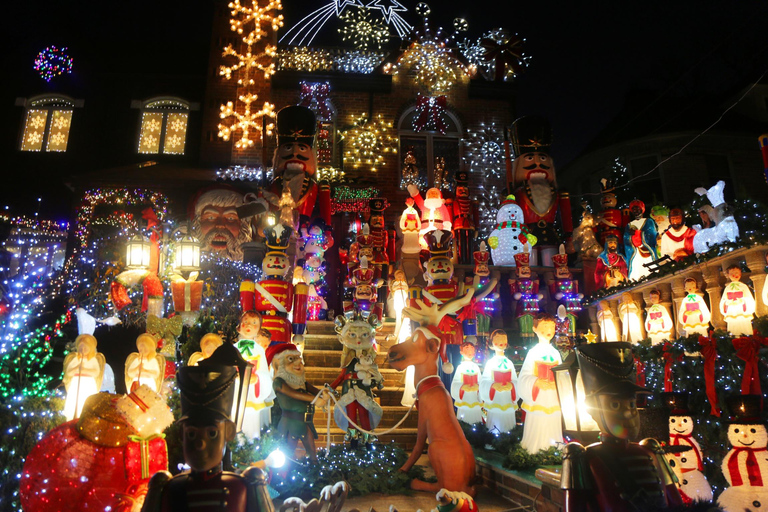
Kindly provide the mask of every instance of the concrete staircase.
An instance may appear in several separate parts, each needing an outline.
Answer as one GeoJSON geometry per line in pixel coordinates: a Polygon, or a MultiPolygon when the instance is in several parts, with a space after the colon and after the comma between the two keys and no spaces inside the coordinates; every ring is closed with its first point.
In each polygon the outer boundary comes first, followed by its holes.
{"type": "MultiPolygon", "coordinates": [[[[307,330],[305,336],[305,349],[303,355],[306,367],[307,381],[318,387],[325,383],[331,383],[340,373],[340,365],[342,346],[338,340],[332,321],[312,321],[307,323],[307,330]]],[[[376,431],[388,429],[397,423],[407,412],[408,408],[401,406],[405,373],[394,370],[386,363],[386,354],[391,344],[384,339],[394,331],[394,322],[386,322],[377,334],[379,348],[376,360],[380,371],[385,380],[383,389],[375,393],[383,411],[383,417],[376,431]]],[[[417,411],[414,410],[398,430],[390,434],[380,436],[379,441],[383,443],[396,442],[405,449],[410,450],[415,442],[417,430],[417,411]]],[[[316,443],[318,447],[324,447],[326,442],[327,416],[325,412],[319,410],[315,415],[315,424],[319,437],[316,443]]],[[[331,443],[340,444],[344,442],[344,432],[338,428],[331,416],[331,443]]]]}

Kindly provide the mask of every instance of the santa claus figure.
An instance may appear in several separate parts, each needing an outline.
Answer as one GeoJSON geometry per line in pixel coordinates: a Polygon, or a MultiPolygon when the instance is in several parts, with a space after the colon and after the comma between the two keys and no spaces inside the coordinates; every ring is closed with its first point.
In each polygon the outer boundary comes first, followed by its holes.
{"type": "Polygon", "coordinates": [[[684,224],[684,215],[682,210],[678,208],[673,208],[669,214],[669,227],[665,230],[660,232],[660,256],[668,256],[676,261],[684,258],[693,254],[693,241],[696,231],[684,224]]]}
{"type": "Polygon", "coordinates": [[[728,332],[735,336],[749,336],[753,334],[752,320],[754,316],[755,308],[755,300],[749,287],[740,281],[742,274],[741,268],[737,265],[731,265],[725,270],[730,281],[725,287],[720,302],[720,310],[727,325],[728,332]]]}
{"type": "Polygon", "coordinates": [[[480,369],[474,361],[476,351],[475,345],[469,342],[463,342],[461,348],[462,362],[457,366],[451,387],[451,395],[454,400],[454,405],[457,409],[456,414],[458,419],[469,424],[481,423],[483,418],[479,384],[480,374],[480,369]]]}
{"type": "Polygon", "coordinates": [[[456,252],[458,263],[463,264],[468,264],[472,263],[472,242],[476,229],[478,213],[476,204],[470,199],[469,182],[469,173],[466,171],[458,171],[455,175],[455,181],[456,185],[455,196],[452,206],[453,212],[453,226],[454,238],[456,242],[456,252]]]}
{"type": "Polygon", "coordinates": [[[417,185],[410,184],[407,188],[410,195],[421,212],[421,224],[420,235],[423,236],[427,233],[434,230],[446,230],[450,231],[452,228],[452,216],[451,212],[447,206],[440,190],[436,188],[430,188],[423,199],[417,185]]]}
{"type": "Polygon", "coordinates": [[[515,120],[512,129],[512,140],[516,157],[513,163],[513,183],[509,184],[509,190],[513,192],[524,213],[524,222],[538,241],[538,254],[532,253],[532,265],[552,266],[551,258],[562,241],[557,235],[555,227],[558,222],[565,235],[569,238],[573,229],[569,194],[557,190],[554,164],[549,154],[552,138],[551,130],[548,122],[545,118],[536,116],[527,116],[515,120]]]}
{"type": "Polygon", "coordinates": [[[741,395],[729,397],[726,402],[732,415],[728,428],[728,440],[732,447],[723,459],[722,466],[723,475],[730,486],[718,497],[718,504],[727,512],[738,512],[755,509],[754,502],[768,503],[768,491],[765,487],[765,480],[768,476],[768,433],[760,415],[762,397],[758,395],[741,395]]]}
{"type": "Polygon", "coordinates": [[[687,278],[684,282],[684,287],[687,295],[682,301],[678,315],[678,320],[682,336],[690,336],[694,334],[707,336],[711,317],[710,311],[706,303],[701,295],[698,291],[698,284],[695,278],[687,278]]]}
{"type": "Polygon", "coordinates": [[[665,306],[660,303],[661,299],[661,292],[657,289],[652,289],[649,294],[651,305],[648,309],[645,324],[646,331],[653,345],[661,343],[665,340],[669,340],[673,339],[673,332],[674,326],[668,310],[665,306]]]}
{"type": "Polygon", "coordinates": [[[242,260],[243,255],[242,244],[251,241],[252,232],[249,218],[240,218],[239,211],[244,205],[244,194],[234,189],[219,186],[202,191],[194,201],[194,215],[193,222],[195,230],[199,234],[202,250],[227,258],[235,260],[242,260]]]}
{"type": "Polygon", "coordinates": [[[511,431],[516,425],[515,412],[518,407],[517,403],[518,397],[515,387],[517,376],[514,365],[510,359],[506,357],[505,352],[508,345],[507,336],[503,330],[495,330],[490,337],[490,345],[495,354],[486,364],[480,382],[480,397],[487,412],[486,425],[491,432],[504,433],[511,431]]]}

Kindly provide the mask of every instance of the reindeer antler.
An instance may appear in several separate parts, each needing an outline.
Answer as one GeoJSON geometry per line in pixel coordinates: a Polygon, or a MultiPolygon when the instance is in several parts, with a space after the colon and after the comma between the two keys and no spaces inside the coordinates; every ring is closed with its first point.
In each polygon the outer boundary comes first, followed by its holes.
{"type": "Polygon", "coordinates": [[[412,320],[417,322],[423,327],[429,325],[438,326],[444,316],[456,312],[469,304],[475,292],[474,288],[470,288],[463,296],[455,298],[441,305],[432,304],[428,306],[420,299],[415,299],[415,306],[408,306],[403,309],[403,314],[412,320]]]}

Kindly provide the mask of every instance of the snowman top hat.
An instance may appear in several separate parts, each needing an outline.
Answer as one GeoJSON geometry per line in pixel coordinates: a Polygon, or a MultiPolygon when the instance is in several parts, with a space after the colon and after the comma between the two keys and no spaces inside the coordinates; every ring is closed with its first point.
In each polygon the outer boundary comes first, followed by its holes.
{"type": "Polygon", "coordinates": [[[734,395],[726,398],[726,404],[731,414],[731,416],[728,421],[729,424],[757,424],[764,425],[765,423],[762,418],[761,413],[762,406],[761,402],[762,398],[760,395],[734,395]]]}

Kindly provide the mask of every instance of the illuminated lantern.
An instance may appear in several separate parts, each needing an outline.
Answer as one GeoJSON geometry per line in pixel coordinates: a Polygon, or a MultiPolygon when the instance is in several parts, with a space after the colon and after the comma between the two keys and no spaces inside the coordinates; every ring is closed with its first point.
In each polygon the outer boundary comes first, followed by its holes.
{"type": "Polygon", "coordinates": [[[128,241],[126,252],[126,268],[131,269],[147,269],[150,265],[151,243],[149,239],[138,233],[128,241]]]}
{"type": "Polygon", "coordinates": [[[254,372],[254,365],[244,359],[234,344],[229,343],[225,343],[214,351],[211,356],[199,362],[198,366],[206,367],[210,366],[214,367],[227,366],[236,368],[238,376],[235,380],[235,388],[234,395],[231,407],[232,412],[231,417],[235,425],[237,432],[242,432],[246,408],[248,404],[248,400],[249,390],[251,386],[251,378],[254,372]]]}
{"type": "Polygon", "coordinates": [[[571,352],[562,364],[552,367],[556,389],[561,411],[563,437],[568,442],[575,441],[587,445],[597,441],[600,431],[598,425],[587,410],[584,386],[575,352],[571,352]]]}
{"type": "Polygon", "coordinates": [[[190,235],[186,235],[176,242],[175,255],[173,269],[177,272],[198,272],[200,269],[200,243],[198,239],[190,235]]]}
{"type": "Polygon", "coordinates": [[[531,234],[528,228],[524,223],[524,216],[522,208],[516,203],[514,195],[509,195],[501,204],[497,214],[497,223],[494,230],[490,233],[488,244],[491,248],[491,255],[495,266],[515,266],[515,255],[524,252],[530,253],[530,249],[536,242],[536,237],[531,234]]]}

